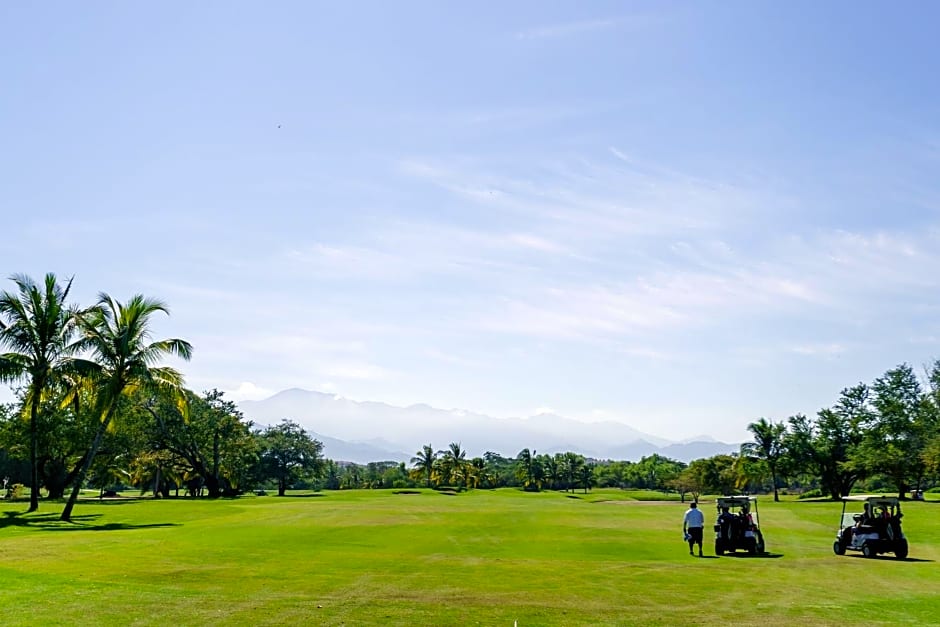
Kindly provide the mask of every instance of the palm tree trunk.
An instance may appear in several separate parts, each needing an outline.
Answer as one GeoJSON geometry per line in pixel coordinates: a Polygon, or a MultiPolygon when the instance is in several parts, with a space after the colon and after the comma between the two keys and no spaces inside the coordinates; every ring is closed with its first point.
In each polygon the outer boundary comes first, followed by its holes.
{"type": "Polygon", "coordinates": [[[39,390],[34,388],[30,406],[30,460],[31,464],[30,477],[30,503],[28,512],[34,512],[38,510],[39,506],[38,500],[40,487],[39,483],[38,460],[38,427],[37,422],[39,399],[39,390]]]}
{"type": "Polygon", "coordinates": [[[112,412],[109,410],[106,419],[100,423],[90,449],[89,450],[81,470],[75,480],[74,486],[68,501],[60,517],[61,521],[70,522],[72,511],[76,502],[81,489],[86,479],[89,470],[100,446],[101,441],[110,421],[112,412]]]}

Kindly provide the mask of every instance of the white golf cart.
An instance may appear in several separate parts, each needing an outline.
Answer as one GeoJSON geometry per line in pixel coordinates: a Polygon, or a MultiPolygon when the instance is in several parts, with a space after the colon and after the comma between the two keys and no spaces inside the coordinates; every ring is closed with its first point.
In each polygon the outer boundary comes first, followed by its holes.
{"type": "Polygon", "coordinates": [[[844,555],[847,550],[859,551],[866,557],[874,557],[879,554],[894,553],[897,559],[905,559],[908,554],[908,542],[901,528],[901,504],[897,497],[866,495],[853,495],[842,498],[843,505],[839,531],[833,546],[835,555],[844,555]]]}

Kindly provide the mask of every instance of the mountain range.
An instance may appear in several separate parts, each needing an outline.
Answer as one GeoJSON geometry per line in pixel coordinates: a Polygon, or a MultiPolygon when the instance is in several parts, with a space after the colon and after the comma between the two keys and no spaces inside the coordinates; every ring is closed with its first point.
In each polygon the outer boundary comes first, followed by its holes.
{"type": "Polygon", "coordinates": [[[375,461],[409,461],[424,444],[431,444],[435,450],[444,449],[452,442],[459,442],[469,456],[478,456],[489,450],[513,458],[524,448],[550,454],[572,451],[594,459],[636,460],[654,453],[687,462],[695,459],[739,450],[739,445],[716,441],[706,436],[680,442],[675,442],[644,433],[622,423],[611,421],[587,423],[550,413],[542,413],[526,418],[499,418],[462,410],[443,410],[423,404],[400,407],[373,401],[360,402],[331,394],[294,388],[280,392],[264,400],[239,402],[238,406],[247,418],[260,425],[272,425],[286,418],[296,422],[324,444],[324,455],[330,459],[360,463],[375,461]]]}

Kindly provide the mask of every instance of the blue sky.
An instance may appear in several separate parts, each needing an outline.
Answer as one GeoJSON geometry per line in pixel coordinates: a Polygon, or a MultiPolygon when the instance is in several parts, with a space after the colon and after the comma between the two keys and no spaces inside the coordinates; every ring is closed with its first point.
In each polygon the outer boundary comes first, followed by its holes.
{"type": "Polygon", "coordinates": [[[935,35],[940,9],[935,3],[809,2],[507,3],[57,3],[0,5],[0,178],[3,273],[75,275],[76,298],[89,303],[100,290],[122,299],[139,292],[165,300],[173,311],[156,332],[192,341],[195,359],[182,367],[193,389],[226,389],[235,398],[260,398],[289,386],[328,391],[356,399],[468,409],[504,417],[548,410],[584,420],[616,419],[658,436],[744,439],[746,425],[762,415],[777,420],[832,404],[843,387],[870,380],[902,361],[920,367],[940,355],[940,43],[935,35]]]}

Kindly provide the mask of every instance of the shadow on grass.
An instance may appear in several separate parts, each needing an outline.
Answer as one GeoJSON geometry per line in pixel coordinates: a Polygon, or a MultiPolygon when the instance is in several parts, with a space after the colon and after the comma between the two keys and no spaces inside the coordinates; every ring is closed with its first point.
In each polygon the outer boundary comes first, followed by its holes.
{"type": "Polygon", "coordinates": [[[71,523],[61,523],[55,526],[50,525],[43,530],[48,531],[63,531],[67,532],[78,531],[105,531],[128,530],[171,527],[182,526],[178,523],[158,523],[142,524],[110,523],[99,525],[89,525],[74,521],[71,523]]]}
{"type": "Polygon", "coordinates": [[[59,514],[45,514],[29,515],[24,512],[14,511],[4,511],[4,519],[0,519],[0,529],[8,527],[37,527],[54,522],[58,521],[59,514]]]}
{"type": "Polygon", "coordinates": [[[76,503],[89,504],[93,503],[97,505],[104,505],[111,506],[137,502],[144,499],[153,500],[152,497],[113,497],[109,498],[101,499],[96,498],[92,499],[81,499],[76,503]]]}
{"type": "Polygon", "coordinates": [[[320,493],[312,493],[308,494],[285,494],[283,498],[304,498],[325,497],[327,494],[320,493]]]}
{"type": "Polygon", "coordinates": [[[891,555],[879,555],[872,557],[866,557],[860,553],[854,553],[852,554],[848,554],[844,557],[855,559],[878,561],[888,561],[912,563],[933,563],[935,560],[908,557],[901,559],[899,559],[891,555]]]}
{"type": "Polygon", "coordinates": [[[744,552],[740,553],[734,552],[732,553],[726,553],[722,556],[726,557],[742,559],[774,559],[783,557],[785,554],[767,552],[760,554],[752,554],[744,552]]]}
{"type": "Polygon", "coordinates": [[[177,523],[155,523],[138,525],[122,523],[92,524],[94,520],[100,518],[101,514],[94,514],[74,515],[71,522],[64,522],[59,520],[60,514],[54,513],[31,515],[20,512],[6,511],[0,522],[0,529],[13,526],[38,529],[45,531],[108,531],[181,526],[177,523]]]}

